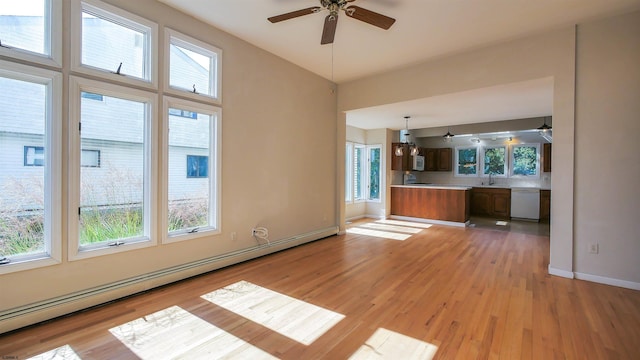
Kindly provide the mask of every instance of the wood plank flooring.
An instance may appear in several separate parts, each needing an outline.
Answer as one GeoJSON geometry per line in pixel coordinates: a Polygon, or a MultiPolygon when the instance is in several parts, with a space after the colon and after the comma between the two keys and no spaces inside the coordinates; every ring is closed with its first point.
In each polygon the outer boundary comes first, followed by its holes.
{"type": "Polygon", "coordinates": [[[640,359],[640,292],[576,280],[553,277],[547,274],[549,238],[545,236],[480,228],[461,228],[390,221],[374,222],[352,223],[349,234],[328,238],[190,279],[87,311],[0,336],[0,359],[54,358],[67,359],[218,359],[360,359],[364,358],[425,359],[640,359]]]}

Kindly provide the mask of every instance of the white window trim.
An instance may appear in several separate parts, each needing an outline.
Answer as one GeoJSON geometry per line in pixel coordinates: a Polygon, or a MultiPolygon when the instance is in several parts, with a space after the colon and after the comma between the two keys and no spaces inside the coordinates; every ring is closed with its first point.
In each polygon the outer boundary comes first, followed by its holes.
{"type": "Polygon", "coordinates": [[[511,178],[520,179],[539,179],[541,175],[541,166],[540,161],[541,157],[540,148],[540,143],[522,143],[518,144],[512,144],[511,146],[509,159],[510,163],[510,169],[509,174],[511,178]],[[514,163],[515,147],[536,147],[536,175],[524,175],[514,174],[515,167],[514,163]]]}
{"type": "Polygon", "coordinates": [[[68,257],[70,261],[111,254],[157,245],[156,226],[151,226],[157,220],[157,188],[158,170],[156,165],[158,161],[158,145],[156,133],[157,127],[153,125],[157,106],[157,95],[149,92],[74,76],[70,76],[69,97],[69,195],[67,219],[68,217],[68,257]],[[125,99],[143,102],[147,103],[146,110],[147,114],[145,127],[144,172],[143,198],[144,214],[144,233],[137,241],[129,241],[120,246],[111,247],[105,244],[99,247],[81,248],[79,242],[79,218],[78,211],[80,204],[80,174],[81,136],[78,130],[81,112],[81,91],[92,92],[125,99]]]}
{"type": "Polygon", "coordinates": [[[49,28],[44,30],[49,32],[48,36],[49,46],[49,55],[39,53],[19,48],[11,47],[10,48],[0,47],[0,56],[4,56],[16,59],[53,67],[58,68],[62,66],[62,0],[49,0],[48,4],[49,8],[45,14],[45,27],[49,28]]]}
{"type": "MultiPolygon", "coordinates": [[[[76,73],[87,74],[110,80],[115,82],[142,87],[149,89],[158,89],[158,78],[157,74],[158,62],[158,52],[157,48],[158,30],[158,25],[148,20],[111,5],[105,3],[98,0],[72,0],[71,5],[71,70],[76,73]],[[145,67],[145,75],[149,79],[141,79],[131,76],[114,74],[110,71],[82,64],[82,13],[84,10],[101,15],[108,19],[132,29],[147,33],[145,56],[149,62],[145,67]]],[[[114,67],[113,72],[117,69],[114,67]]]]}
{"type": "Polygon", "coordinates": [[[454,177],[463,177],[468,178],[475,177],[479,177],[480,172],[482,171],[480,157],[480,151],[478,146],[456,146],[455,149],[454,177]],[[459,150],[463,150],[466,149],[476,149],[476,174],[459,174],[459,150]]]}
{"type": "Polygon", "coordinates": [[[345,203],[353,203],[353,161],[354,147],[354,143],[350,142],[346,142],[345,151],[345,203]]]}
{"type": "Polygon", "coordinates": [[[366,145],[366,169],[365,173],[366,181],[366,201],[373,203],[381,203],[382,201],[383,193],[385,188],[384,183],[384,178],[382,174],[384,167],[384,161],[383,148],[381,144],[377,144],[373,145],[366,145]],[[370,175],[371,171],[370,164],[371,166],[370,151],[373,149],[380,149],[380,163],[379,180],[380,186],[378,199],[373,199],[369,198],[370,192],[370,175]]]}
{"type": "Polygon", "coordinates": [[[54,265],[61,263],[62,254],[61,239],[61,206],[62,200],[61,173],[62,163],[61,159],[62,119],[62,73],[0,60],[0,75],[9,78],[47,85],[47,95],[46,112],[48,116],[45,122],[45,133],[49,135],[45,137],[45,169],[48,169],[45,173],[45,251],[37,256],[18,256],[14,258],[10,257],[11,263],[0,266],[0,274],[4,274],[19,271],[54,265]]]}
{"type": "Polygon", "coordinates": [[[222,103],[222,93],[221,89],[222,83],[222,50],[214,46],[191,37],[169,28],[165,28],[164,45],[165,50],[164,59],[165,66],[164,83],[164,91],[170,94],[201,101],[212,102],[219,105],[222,103]],[[211,85],[213,87],[211,95],[199,92],[195,93],[189,90],[170,86],[170,44],[178,46],[215,59],[210,64],[212,72],[215,78],[211,85]]]}
{"type": "Polygon", "coordinates": [[[488,149],[503,148],[505,149],[504,172],[504,174],[491,174],[492,178],[509,178],[509,159],[510,153],[508,145],[491,145],[489,146],[483,146],[481,149],[481,155],[480,159],[481,165],[480,164],[481,177],[488,178],[489,174],[484,172],[485,164],[485,154],[488,149]]]}
{"type": "Polygon", "coordinates": [[[222,108],[177,98],[165,96],[163,100],[162,133],[162,143],[166,145],[162,149],[163,164],[161,172],[161,183],[160,214],[159,227],[162,231],[162,243],[170,243],[200,238],[221,233],[221,142],[222,138],[221,133],[222,108]],[[168,159],[169,127],[169,108],[175,107],[208,115],[212,118],[210,122],[209,165],[209,195],[210,207],[209,221],[211,226],[200,228],[196,233],[188,233],[187,230],[172,233],[168,232],[168,185],[169,178],[168,159]]]}

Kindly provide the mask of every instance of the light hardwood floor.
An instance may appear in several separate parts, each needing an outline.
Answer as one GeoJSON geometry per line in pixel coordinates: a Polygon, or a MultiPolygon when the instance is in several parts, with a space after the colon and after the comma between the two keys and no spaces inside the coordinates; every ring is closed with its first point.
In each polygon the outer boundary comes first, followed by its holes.
{"type": "Polygon", "coordinates": [[[331,237],[154,290],[94,309],[0,336],[0,359],[24,359],[44,353],[62,358],[99,359],[229,358],[236,359],[345,359],[350,358],[431,359],[640,359],[640,292],[636,291],[547,275],[549,237],[519,232],[384,222],[371,221],[351,223],[348,235],[331,237]]]}

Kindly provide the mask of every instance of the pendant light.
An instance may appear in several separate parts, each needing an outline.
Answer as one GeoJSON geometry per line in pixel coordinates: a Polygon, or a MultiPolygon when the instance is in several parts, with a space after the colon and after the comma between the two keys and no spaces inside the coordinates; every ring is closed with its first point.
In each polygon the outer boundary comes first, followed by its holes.
{"type": "Polygon", "coordinates": [[[543,133],[552,130],[552,127],[546,124],[546,121],[547,117],[545,117],[544,120],[544,124],[542,126],[538,127],[538,131],[539,129],[541,133],[543,133]]]}
{"type": "Polygon", "coordinates": [[[408,123],[410,116],[405,116],[405,131],[404,136],[405,134],[404,142],[398,145],[395,149],[395,155],[398,156],[402,156],[404,153],[404,149],[407,148],[409,149],[411,155],[414,156],[418,154],[419,150],[417,146],[413,143],[408,142],[408,137],[410,136],[409,132],[408,123]]]}
{"type": "Polygon", "coordinates": [[[448,132],[444,135],[443,136],[443,141],[448,142],[452,142],[452,138],[456,135],[450,133],[449,128],[448,126],[447,131],[448,132]]]}

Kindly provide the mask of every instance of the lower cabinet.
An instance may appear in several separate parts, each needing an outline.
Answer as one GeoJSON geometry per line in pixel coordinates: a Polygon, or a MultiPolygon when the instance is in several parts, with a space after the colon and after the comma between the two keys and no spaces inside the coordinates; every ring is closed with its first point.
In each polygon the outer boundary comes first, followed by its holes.
{"type": "Polygon", "coordinates": [[[472,190],[471,199],[471,215],[492,217],[509,220],[510,216],[511,190],[507,188],[478,188],[474,187],[472,190]]]}
{"type": "Polygon", "coordinates": [[[539,211],[540,222],[549,222],[550,220],[550,190],[540,190],[540,213],[539,211]]]}

